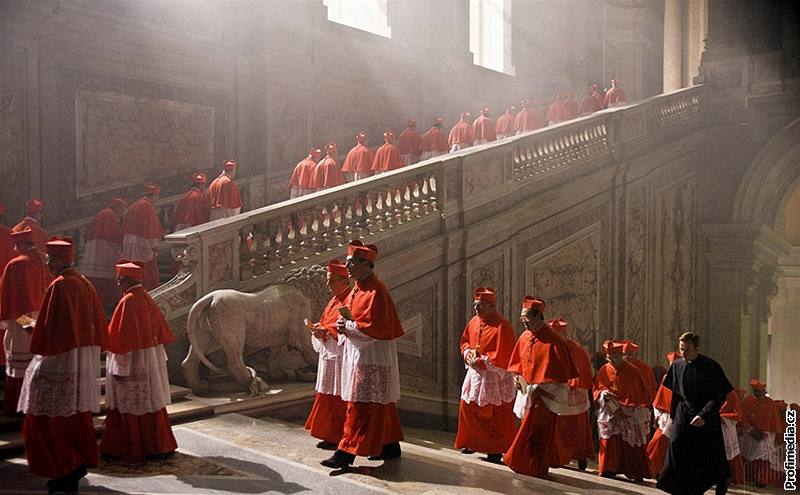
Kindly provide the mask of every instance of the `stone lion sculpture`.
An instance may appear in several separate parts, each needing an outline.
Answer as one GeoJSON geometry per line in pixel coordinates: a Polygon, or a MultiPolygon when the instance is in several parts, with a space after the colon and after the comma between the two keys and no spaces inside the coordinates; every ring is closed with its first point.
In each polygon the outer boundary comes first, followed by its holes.
{"type": "Polygon", "coordinates": [[[188,312],[187,335],[190,347],[182,366],[187,384],[194,394],[207,393],[208,383],[200,379],[199,367],[201,363],[213,371],[225,373],[208,359],[206,355],[217,350],[223,350],[228,373],[253,396],[267,392],[267,383],[256,374],[255,370],[245,364],[243,356],[246,346],[251,349],[277,348],[282,346],[297,349],[307,365],[316,366],[317,358],[303,320],[318,315],[325,300],[324,267],[316,266],[303,268],[278,283],[256,293],[245,293],[228,289],[213,291],[199,299],[188,312]]]}

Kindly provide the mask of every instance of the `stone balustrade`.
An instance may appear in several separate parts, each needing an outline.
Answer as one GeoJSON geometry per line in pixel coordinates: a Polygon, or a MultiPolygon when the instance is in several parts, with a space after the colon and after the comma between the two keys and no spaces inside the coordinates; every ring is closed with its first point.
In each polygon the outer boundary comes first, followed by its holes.
{"type": "Polygon", "coordinates": [[[392,255],[463,226],[465,204],[490,203],[500,196],[515,194],[530,182],[607,160],[611,155],[645,145],[650,148],[699,128],[703,86],[695,86],[622,107],[618,107],[511,138],[430,159],[415,165],[295,199],[268,206],[171,234],[166,237],[175,259],[182,263],[182,269],[175,278],[152,293],[179,336],[185,324],[185,315],[195,300],[212,290],[222,288],[255,291],[279,280],[293,269],[313,264],[324,264],[328,259],[343,255],[345,246],[351,239],[360,238],[379,244],[383,255],[392,255]]]}

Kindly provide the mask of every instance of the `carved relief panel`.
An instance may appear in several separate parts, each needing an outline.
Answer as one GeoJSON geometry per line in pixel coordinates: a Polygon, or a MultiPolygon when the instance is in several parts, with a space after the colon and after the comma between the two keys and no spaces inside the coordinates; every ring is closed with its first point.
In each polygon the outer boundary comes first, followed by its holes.
{"type": "Polygon", "coordinates": [[[27,198],[28,184],[28,167],[25,162],[25,138],[26,56],[24,50],[4,50],[4,54],[9,54],[0,59],[0,174],[3,178],[0,188],[0,196],[6,206],[5,219],[7,224],[13,224],[24,214],[23,206],[27,198]]]}
{"type": "Polygon", "coordinates": [[[439,296],[439,285],[428,285],[429,279],[420,279],[397,290],[392,290],[405,334],[397,340],[398,360],[403,388],[426,393],[437,393],[440,389],[440,374],[443,364],[440,360],[443,356],[441,340],[442,332],[437,328],[440,317],[438,306],[439,296]],[[424,285],[428,286],[423,289],[418,288],[424,285]]]}
{"type": "Polygon", "coordinates": [[[625,236],[625,283],[624,336],[640,343],[645,342],[645,336],[647,316],[647,264],[648,260],[647,249],[647,230],[646,225],[648,216],[647,197],[647,187],[641,187],[629,194],[627,201],[627,209],[625,217],[626,231],[625,236]]]}

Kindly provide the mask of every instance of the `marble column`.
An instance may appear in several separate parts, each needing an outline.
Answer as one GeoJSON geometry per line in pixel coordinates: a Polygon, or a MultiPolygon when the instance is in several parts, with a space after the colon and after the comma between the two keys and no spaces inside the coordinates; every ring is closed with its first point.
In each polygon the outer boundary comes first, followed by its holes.
{"type": "Polygon", "coordinates": [[[663,87],[664,93],[682,88],[683,83],[683,8],[684,0],[664,0],[664,32],[663,55],[663,87]]]}
{"type": "Polygon", "coordinates": [[[778,291],[771,303],[771,316],[769,323],[771,337],[770,341],[767,374],[768,390],[771,396],[790,402],[800,403],[800,388],[797,384],[800,377],[800,310],[800,247],[794,247],[791,255],[781,259],[779,266],[778,291]]]}

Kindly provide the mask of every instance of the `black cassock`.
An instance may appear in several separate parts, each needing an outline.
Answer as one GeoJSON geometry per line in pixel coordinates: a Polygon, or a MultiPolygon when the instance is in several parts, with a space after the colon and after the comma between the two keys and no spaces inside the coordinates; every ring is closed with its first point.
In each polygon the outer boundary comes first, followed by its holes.
{"type": "Polygon", "coordinates": [[[688,362],[681,358],[674,360],[664,380],[664,386],[672,390],[671,415],[674,425],[664,466],[658,478],[657,488],[672,494],[701,494],[716,484],[726,481],[731,475],[730,467],[726,458],[719,411],[730,391],[734,390],[721,367],[715,360],[699,354],[694,361],[688,362]],[[700,416],[706,423],[701,427],[690,426],[695,416],[700,416]]]}

